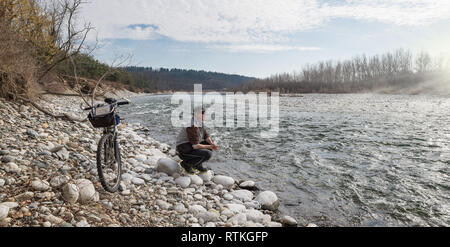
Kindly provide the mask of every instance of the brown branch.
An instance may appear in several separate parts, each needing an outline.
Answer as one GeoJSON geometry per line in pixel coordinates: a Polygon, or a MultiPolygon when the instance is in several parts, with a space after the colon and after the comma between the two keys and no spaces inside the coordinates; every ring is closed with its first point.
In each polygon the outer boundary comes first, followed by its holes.
{"type": "Polygon", "coordinates": [[[61,115],[57,115],[42,107],[35,102],[29,99],[25,98],[21,96],[17,96],[17,98],[21,100],[31,104],[32,105],[38,110],[42,112],[47,115],[48,115],[57,119],[66,120],[74,122],[86,122],[87,120],[87,118],[83,119],[78,119],[71,116],[66,113],[64,113],[61,115]]]}

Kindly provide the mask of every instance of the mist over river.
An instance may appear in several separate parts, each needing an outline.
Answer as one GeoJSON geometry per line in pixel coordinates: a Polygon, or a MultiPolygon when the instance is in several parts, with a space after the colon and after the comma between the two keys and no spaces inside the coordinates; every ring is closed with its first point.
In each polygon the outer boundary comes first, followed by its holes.
{"type": "MultiPolygon", "coordinates": [[[[259,128],[210,128],[209,132],[221,148],[207,164],[217,173],[231,176],[237,179],[254,180],[261,189],[274,191],[281,200],[280,212],[293,216],[301,222],[312,222],[320,226],[450,226],[450,98],[439,96],[417,96],[362,94],[330,95],[311,94],[298,97],[280,97],[280,131],[277,138],[261,139],[259,128]]],[[[179,129],[171,126],[171,112],[177,106],[171,106],[171,95],[134,97],[132,105],[120,109],[121,116],[128,122],[139,122],[150,129],[150,134],[157,140],[174,146],[179,129]]]]}

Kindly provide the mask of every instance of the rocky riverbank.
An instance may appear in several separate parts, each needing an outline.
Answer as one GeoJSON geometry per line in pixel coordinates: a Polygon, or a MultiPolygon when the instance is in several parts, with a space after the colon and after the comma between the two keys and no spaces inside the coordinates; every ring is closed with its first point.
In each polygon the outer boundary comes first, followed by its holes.
{"type": "MultiPolygon", "coordinates": [[[[277,211],[279,201],[275,193],[268,191],[258,191],[254,181],[237,181],[233,178],[210,172],[198,175],[186,175],[177,163],[178,158],[170,146],[153,139],[144,126],[123,123],[120,127],[120,137],[122,161],[125,168],[119,192],[112,194],[104,191],[98,179],[95,154],[101,131],[92,128],[89,122],[77,123],[56,120],[30,106],[0,100],[0,226],[42,226],[46,227],[59,226],[93,227],[100,226],[159,226],[163,227],[182,226],[263,226],[276,227],[297,225],[296,220],[288,216],[282,216],[277,211]]],[[[80,109],[81,99],[74,97],[63,97],[47,95],[40,103],[46,108],[56,113],[67,113],[78,118],[83,118],[87,114],[80,109]]],[[[122,91],[120,97],[131,97],[134,95],[122,91]]]]}

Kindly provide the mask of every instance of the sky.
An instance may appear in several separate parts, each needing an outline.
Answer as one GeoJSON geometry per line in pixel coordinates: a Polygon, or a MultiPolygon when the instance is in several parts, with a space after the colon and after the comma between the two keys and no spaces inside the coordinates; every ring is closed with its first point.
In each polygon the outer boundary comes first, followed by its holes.
{"type": "Polygon", "coordinates": [[[91,32],[88,38],[89,44],[98,40],[100,47],[92,54],[99,60],[111,64],[115,57],[133,55],[131,65],[157,68],[161,67],[213,71],[264,78],[274,74],[299,71],[304,65],[326,60],[339,60],[351,58],[360,54],[372,55],[393,51],[399,48],[409,49],[413,52],[427,51],[433,55],[450,55],[450,0],[260,0],[91,0],[82,7],[79,14],[80,23],[89,22],[95,27],[95,32],[91,32]]]}

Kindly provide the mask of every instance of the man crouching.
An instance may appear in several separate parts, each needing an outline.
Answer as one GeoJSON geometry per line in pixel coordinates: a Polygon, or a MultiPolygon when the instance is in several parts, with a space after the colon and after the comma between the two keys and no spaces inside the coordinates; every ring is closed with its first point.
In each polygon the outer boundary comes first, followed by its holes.
{"type": "Polygon", "coordinates": [[[177,143],[176,143],[178,155],[182,159],[181,165],[188,174],[195,174],[195,169],[203,173],[209,170],[203,166],[204,162],[209,160],[212,156],[212,151],[218,150],[219,148],[212,140],[206,130],[204,123],[206,117],[204,108],[196,108],[194,111],[191,126],[182,128],[177,138],[177,143]]]}

